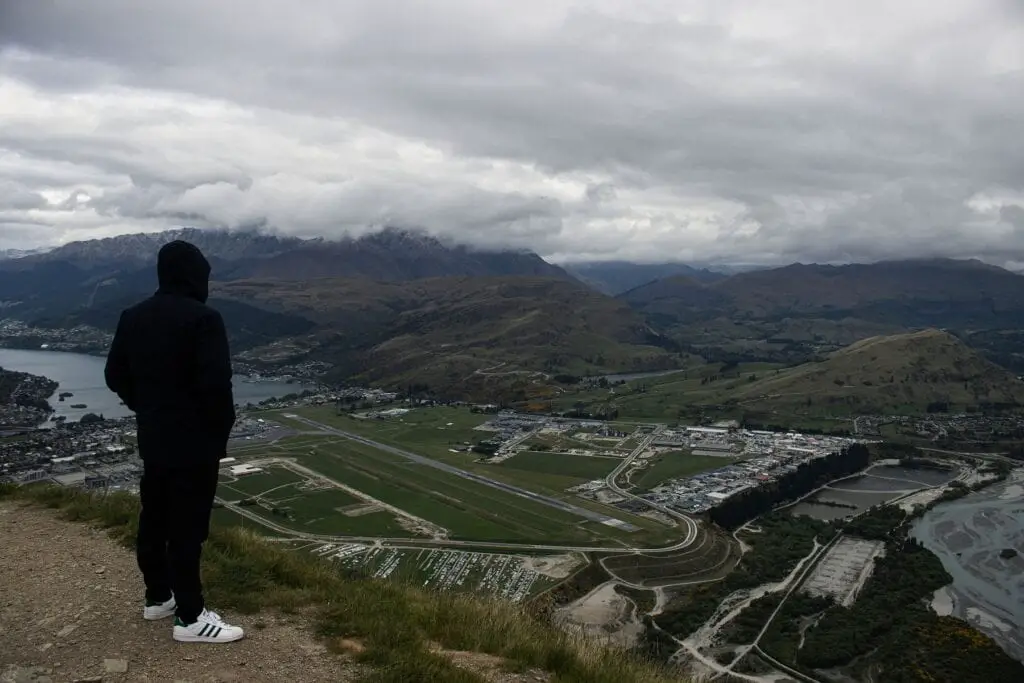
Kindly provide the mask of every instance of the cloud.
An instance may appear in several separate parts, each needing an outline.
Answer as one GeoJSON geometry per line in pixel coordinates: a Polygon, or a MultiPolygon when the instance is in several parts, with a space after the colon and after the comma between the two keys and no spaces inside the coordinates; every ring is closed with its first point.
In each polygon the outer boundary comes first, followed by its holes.
{"type": "Polygon", "coordinates": [[[300,9],[278,0],[54,1],[43,3],[0,3],[0,184],[11,189],[0,193],[0,248],[188,224],[213,227],[262,225],[287,234],[336,236],[386,224],[417,228],[475,244],[532,248],[551,259],[707,260],[756,263],[865,260],[922,255],[977,256],[996,262],[1024,261],[1019,215],[1024,199],[1024,15],[1012,0],[908,0],[895,6],[880,0],[786,0],[646,1],[486,0],[304,2],[300,9]]]}

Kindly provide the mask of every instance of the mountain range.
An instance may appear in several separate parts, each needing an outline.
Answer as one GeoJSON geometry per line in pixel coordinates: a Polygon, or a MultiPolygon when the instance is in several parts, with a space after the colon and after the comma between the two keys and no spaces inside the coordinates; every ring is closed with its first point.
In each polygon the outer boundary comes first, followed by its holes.
{"type": "Polygon", "coordinates": [[[794,361],[802,360],[870,336],[932,327],[948,329],[999,363],[1024,371],[1020,331],[1024,326],[1024,276],[974,260],[928,259],[834,266],[796,264],[780,268],[741,273],[709,284],[679,276],[651,282],[620,295],[655,327],[691,345],[692,350],[719,358],[794,361]]]}
{"type": "Polygon", "coordinates": [[[610,261],[608,262],[581,262],[567,265],[566,270],[576,278],[603,293],[615,296],[652,282],[668,278],[682,276],[707,284],[727,278],[729,274],[718,269],[700,268],[681,263],[666,263],[638,264],[622,261],[610,261]]]}
{"type": "Polygon", "coordinates": [[[214,269],[213,303],[224,312],[238,354],[258,365],[314,359],[333,362],[337,376],[384,383],[424,383],[449,388],[495,383],[527,384],[544,375],[576,375],[663,369],[699,356],[712,361],[762,360],[791,363],[818,359],[865,338],[931,328],[945,329],[1001,365],[1024,372],[1024,276],[976,261],[946,259],[912,260],[838,266],[794,264],[786,267],[726,273],[683,264],[580,263],[559,267],[530,252],[473,249],[415,232],[392,229],[337,241],[297,239],[248,231],[228,232],[184,229],[164,233],[126,236],[68,244],[54,249],[0,260],[0,308],[4,315],[47,327],[91,326],[111,330],[121,309],[155,289],[154,259],[160,245],[172,239],[188,239],[207,252],[214,269]]]}

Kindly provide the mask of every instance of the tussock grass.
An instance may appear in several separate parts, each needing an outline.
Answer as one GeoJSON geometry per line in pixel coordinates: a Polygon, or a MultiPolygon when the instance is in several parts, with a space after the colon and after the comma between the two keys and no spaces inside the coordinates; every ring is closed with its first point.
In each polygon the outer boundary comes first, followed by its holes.
{"type": "MultiPolygon", "coordinates": [[[[204,580],[211,602],[250,614],[269,609],[307,614],[329,646],[340,651],[342,640],[356,640],[366,648],[356,656],[372,668],[363,683],[406,683],[427,682],[476,683],[485,679],[458,667],[432,647],[484,653],[503,658],[511,668],[537,668],[550,672],[557,683],[667,683],[678,680],[653,664],[565,633],[530,614],[524,606],[462,594],[427,591],[404,583],[344,575],[339,569],[312,555],[288,551],[241,527],[213,528],[204,552],[204,580]]],[[[122,493],[101,495],[55,486],[0,487],[0,499],[12,498],[57,509],[69,520],[88,522],[109,529],[115,539],[130,548],[137,528],[138,498],[122,493]]]]}

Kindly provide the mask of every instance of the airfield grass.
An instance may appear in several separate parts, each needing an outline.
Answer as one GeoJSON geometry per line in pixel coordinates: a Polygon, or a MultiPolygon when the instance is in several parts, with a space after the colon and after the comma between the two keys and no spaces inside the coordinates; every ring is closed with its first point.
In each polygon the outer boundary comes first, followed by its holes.
{"type": "Polygon", "coordinates": [[[318,446],[316,455],[298,453],[292,454],[302,464],[382,501],[449,529],[453,538],[488,541],[592,543],[601,540],[579,528],[581,518],[460,478],[354,442],[326,443],[318,446]]]}
{"type": "MultiPolygon", "coordinates": [[[[229,478],[222,475],[218,490],[220,497],[231,500],[258,496],[263,505],[247,506],[247,510],[279,525],[301,532],[334,535],[378,536],[389,537],[413,537],[411,533],[403,528],[390,512],[382,510],[355,516],[347,516],[341,509],[367,502],[341,489],[329,488],[310,490],[303,487],[304,477],[283,467],[269,466],[261,473],[241,476],[234,481],[223,481],[229,478]],[[269,507],[287,508],[287,514],[273,513],[269,507]]],[[[251,525],[259,525],[254,520],[246,520],[251,525]]]]}
{"type": "Polygon", "coordinates": [[[500,463],[497,467],[553,475],[570,479],[574,481],[572,485],[603,478],[622,462],[623,459],[603,456],[579,456],[540,452],[524,451],[500,463]]]}
{"type": "Polygon", "coordinates": [[[284,468],[274,467],[268,468],[263,472],[235,477],[221,473],[219,480],[219,489],[223,490],[222,497],[231,498],[223,493],[232,493],[237,494],[241,497],[255,496],[271,492],[276,494],[274,498],[283,497],[274,489],[302,482],[302,476],[284,468]]]}
{"type": "Polygon", "coordinates": [[[687,477],[723,467],[736,462],[737,458],[694,455],[688,451],[673,451],[655,456],[649,460],[648,467],[631,477],[631,481],[637,489],[645,491],[649,490],[661,483],[671,479],[687,477]]]}
{"type": "Polygon", "coordinates": [[[338,415],[334,406],[299,408],[293,412],[323,423],[370,438],[385,444],[407,449],[417,454],[445,461],[449,460],[454,454],[450,450],[456,445],[473,444],[488,437],[490,432],[475,430],[476,427],[490,420],[494,416],[469,412],[469,408],[442,407],[418,408],[400,417],[384,419],[368,418],[357,418],[346,414],[338,415]]]}
{"type": "MultiPolygon", "coordinates": [[[[558,457],[608,462],[607,470],[596,476],[581,477],[477,462],[477,454],[451,451],[452,445],[475,442],[488,436],[488,432],[473,429],[493,416],[472,413],[466,408],[434,407],[414,410],[401,417],[384,420],[354,418],[348,415],[338,415],[334,407],[309,407],[293,411],[324,423],[426,456],[493,479],[565,500],[573,504],[629,522],[641,528],[643,532],[630,532],[603,525],[584,525],[585,519],[435,470],[429,470],[397,456],[346,440],[325,438],[312,448],[307,439],[302,449],[290,450],[291,438],[282,442],[289,449],[286,455],[303,459],[310,450],[316,450],[315,461],[303,461],[308,467],[329,474],[315,463],[330,449],[342,449],[343,453],[361,452],[370,454],[375,462],[395,464],[381,482],[380,474],[361,475],[361,485],[341,474],[334,478],[404,510],[451,529],[454,538],[518,542],[528,538],[537,542],[581,542],[600,545],[606,542],[658,545],[671,538],[675,531],[658,522],[567,493],[566,489],[592,479],[601,478],[618,463],[610,458],[590,458],[552,454],[536,454],[545,457],[558,457]],[[487,513],[499,502],[504,517],[512,515],[522,536],[513,537],[492,527],[507,528],[512,523],[499,517],[495,523],[482,519],[469,522],[447,509],[461,501],[462,490],[469,490],[476,499],[482,494],[487,502],[480,505],[481,513],[487,513]],[[431,501],[422,514],[409,506],[406,485],[416,485],[422,475],[442,478],[447,484],[432,492],[431,501]],[[454,482],[455,492],[445,491],[454,482]],[[446,523],[437,513],[456,524],[446,523]],[[545,521],[533,521],[539,516],[545,521]]],[[[422,503],[421,496],[412,500],[422,503]]],[[[521,454],[507,462],[514,462],[521,454]]]]}
{"type": "Polygon", "coordinates": [[[272,518],[280,524],[301,531],[322,534],[337,534],[341,533],[359,536],[404,537],[413,535],[401,527],[390,512],[383,510],[351,517],[343,513],[338,509],[364,502],[343,491],[335,489],[306,492],[301,496],[288,501],[289,516],[286,522],[278,520],[276,515],[272,518]]]}

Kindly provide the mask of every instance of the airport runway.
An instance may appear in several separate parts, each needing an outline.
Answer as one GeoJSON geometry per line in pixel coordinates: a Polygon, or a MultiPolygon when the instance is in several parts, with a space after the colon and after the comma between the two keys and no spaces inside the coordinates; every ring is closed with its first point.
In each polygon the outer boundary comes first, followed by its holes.
{"type": "Polygon", "coordinates": [[[477,474],[463,470],[449,464],[423,456],[318,422],[298,415],[288,414],[287,419],[298,421],[328,433],[360,443],[460,477],[516,495],[520,496],[583,518],[612,526],[636,531],[636,527],[604,514],[573,505],[565,501],[546,496],[477,474]]]}
{"type": "MultiPolygon", "coordinates": [[[[677,542],[667,546],[647,548],[635,547],[600,547],[515,543],[419,538],[396,538],[340,536],[299,532],[275,523],[244,508],[218,498],[228,509],[294,539],[339,543],[375,543],[393,547],[407,547],[412,548],[428,546],[517,550],[538,550],[553,551],[671,553],[683,550],[694,544],[699,536],[699,526],[691,517],[620,489],[614,480],[649,444],[656,434],[656,429],[607,478],[609,486],[620,495],[637,500],[681,522],[686,530],[685,536],[677,542]]],[[[590,520],[607,524],[611,520],[614,526],[621,528],[627,523],[597,512],[460,469],[454,466],[327,425],[289,412],[284,416],[326,433],[367,445],[433,468],[441,470],[590,520]]]]}

